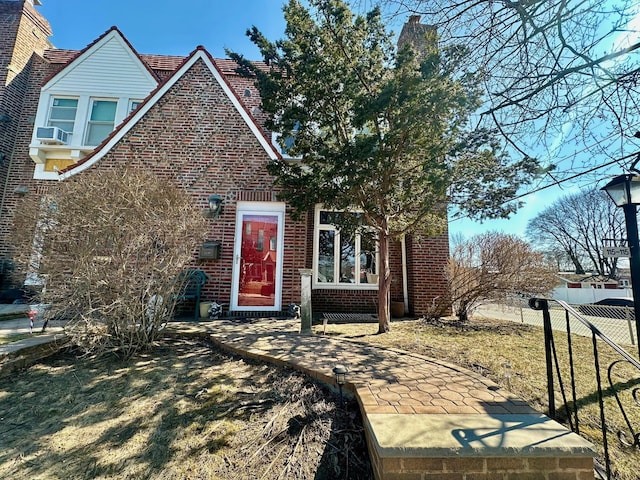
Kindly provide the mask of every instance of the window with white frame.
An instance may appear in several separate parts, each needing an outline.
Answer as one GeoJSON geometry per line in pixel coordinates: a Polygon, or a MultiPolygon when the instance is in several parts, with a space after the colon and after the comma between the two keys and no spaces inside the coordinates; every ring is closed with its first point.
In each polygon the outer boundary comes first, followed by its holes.
{"type": "Polygon", "coordinates": [[[348,234],[340,231],[330,220],[337,215],[354,215],[353,213],[329,211],[317,208],[315,214],[314,243],[314,282],[317,287],[332,287],[349,288],[358,286],[363,287],[377,287],[378,260],[376,250],[376,240],[374,236],[357,233],[348,234]]]}
{"type": "Polygon", "coordinates": [[[98,145],[113,131],[115,124],[115,118],[117,106],[117,100],[113,99],[92,99],[90,108],[90,112],[85,139],[85,144],[92,146],[98,145]]]}
{"type": "Polygon", "coordinates": [[[78,98],[71,98],[53,97],[51,105],[47,125],[51,127],[57,127],[70,135],[73,133],[78,104],[78,98]]]}
{"type": "Polygon", "coordinates": [[[284,138],[284,146],[281,147],[281,153],[286,156],[288,156],[290,151],[293,147],[295,142],[296,136],[300,128],[300,123],[296,121],[290,135],[284,138]]]}

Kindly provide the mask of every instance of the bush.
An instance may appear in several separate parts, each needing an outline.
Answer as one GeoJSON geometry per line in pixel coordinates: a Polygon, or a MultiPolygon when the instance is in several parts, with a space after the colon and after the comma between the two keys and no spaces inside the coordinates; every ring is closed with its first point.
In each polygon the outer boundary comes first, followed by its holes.
{"type": "Polygon", "coordinates": [[[44,280],[44,287],[37,301],[51,305],[48,315],[68,321],[65,328],[75,343],[89,351],[115,350],[127,356],[151,345],[175,310],[175,295],[180,289],[178,273],[192,261],[196,245],[203,240],[206,225],[192,198],[185,191],[150,173],[130,168],[116,170],[87,172],[59,184],[56,189],[39,198],[28,198],[18,207],[15,224],[15,257],[30,281],[44,280]]]}

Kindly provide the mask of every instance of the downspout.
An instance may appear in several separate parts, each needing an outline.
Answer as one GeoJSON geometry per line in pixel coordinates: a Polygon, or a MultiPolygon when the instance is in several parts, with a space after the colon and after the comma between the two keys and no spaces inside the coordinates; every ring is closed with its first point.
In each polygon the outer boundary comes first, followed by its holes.
{"type": "Polygon", "coordinates": [[[401,241],[402,270],[403,292],[404,308],[405,312],[409,312],[408,284],[407,260],[406,239],[406,235],[403,234],[401,241]]]}

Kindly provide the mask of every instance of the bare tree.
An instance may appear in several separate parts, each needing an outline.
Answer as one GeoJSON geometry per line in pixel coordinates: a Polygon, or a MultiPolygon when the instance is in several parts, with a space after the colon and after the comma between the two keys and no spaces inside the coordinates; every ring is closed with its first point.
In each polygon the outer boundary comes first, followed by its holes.
{"type": "Polygon", "coordinates": [[[14,234],[15,257],[31,280],[38,277],[45,284],[38,301],[50,305],[49,315],[67,320],[65,330],[75,343],[89,351],[114,350],[127,356],[147,347],[157,338],[164,325],[173,314],[176,295],[182,286],[179,273],[192,259],[196,244],[200,240],[204,219],[195,209],[192,198],[183,191],[150,173],[130,168],[108,171],[92,171],[58,184],[56,189],[41,198],[28,198],[19,207],[14,234]]]}
{"type": "Polygon", "coordinates": [[[638,129],[640,61],[638,31],[639,12],[636,0],[621,0],[614,2],[590,0],[352,0],[358,6],[382,5],[391,20],[411,14],[421,15],[424,22],[436,26],[442,45],[464,43],[474,52],[470,67],[484,74],[484,105],[479,112],[480,122],[495,125],[511,145],[522,153],[537,157],[545,152],[553,163],[559,164],[553,179],[568,178],[591,167],[594,154],[618,158],[637,149],[637,141],[629,137],[638,129]]]}
{"type": "Polygon", "coordinates": [[[453,310],[460,321],[466,321],[475,308],[487,301],[503,299],[507,294],[528,295],[546,294],[558,283],[553,271],[549,269],[542,253],[533,251],[530,245],[516,236],[493,232],[475,236],[468,240],[460,243],[453,249],[450,260],[448,274],[453,310]]]}
{"type": "Polygon", "coordinates": [[[565,251],[559,246],[552,246],[544,250],[543,253],[545,257],[551,268],[558,272],[568,271],[575,270],[575,266],[565,251]]]}
{"type": "Polygon", "coordinates": [[[560,198],[530,221],[527,227],[527,234],[530,239],[540,244],[545,251],[552,251],[562,249],[575,267],[576,273],[584,273],[588,270],[596,271],[599,275],[615,277],[618,258],[603,257],[603,248],[615,242],[619,245],[623,240],[625,229],[624,219],[621,211],[612,203],[604,192],[596,190],[590,190],[560,198]]]}

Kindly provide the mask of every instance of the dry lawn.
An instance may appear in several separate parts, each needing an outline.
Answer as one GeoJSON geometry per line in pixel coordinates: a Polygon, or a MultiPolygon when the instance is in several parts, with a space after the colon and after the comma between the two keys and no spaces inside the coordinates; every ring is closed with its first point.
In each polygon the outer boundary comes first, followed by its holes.
{"type": "Polygon", "coordinates": [[[79,358],[69,352],[58,354],[14,377],[0,380],[0,479],[26,479],[333,479],[337,478],[370,479],[371,474],[360,417],[355,403],[341,410],[335,395],[299,374],[222,355],[206,343],[193,340],[167,340],[153,351],[124,362],[113,357],[79,358]]]}
{"type": "MultiPolygon", "coordinates": [[[[328,324],[326,335],[401,349],[448,361],[475,371],[491,379],[530,403],[537,410],[548,413],[548,404],[543,329],[538,327],[495,320],[474,320],[463,325],[449,321],[426,322],[419,320],[392,321],[390,334],[377,335],[377,324],[328,324]]],[[[599,446],[602,452],[602,435],[600,430],[597,388],[594,372],[594,357],[591,339],[573,335],[573,354],[575,362],[577,401],[580,407],[580,434],[599,446]]],[[[617,431],[625,429],[626,423],[616,403],[614,392],[607,379],[607,367],[619,357],[611,350],[601,346],[599,356],[608,422],[610,457],[621,480],[640,480],[640,450],[636,448],[623,448],[617,438],[617,431]]],[[[619,391],[630,422],[637,433],[640,429],[640,406],[633,400],[633,390],[640,388],[640,372],[634,371],[622,363],[613,367],[612,382],[619,391]]],[[[560,365],[566,365],[567,335],[560,332],[554,332],[560,365]]],[[[559,390],[556,394],[556,406],[560,415],[564,415],[561,405],[562,397],[559,390]]],[[[569,367],[561,368],[563,381],[569,383],[569,367]]],[[[316,326],[316,333],[322,334],[323,326],[316,326]]],[[[634,349],[630,354],[635,358],[638,354],[634,349]]]]}

